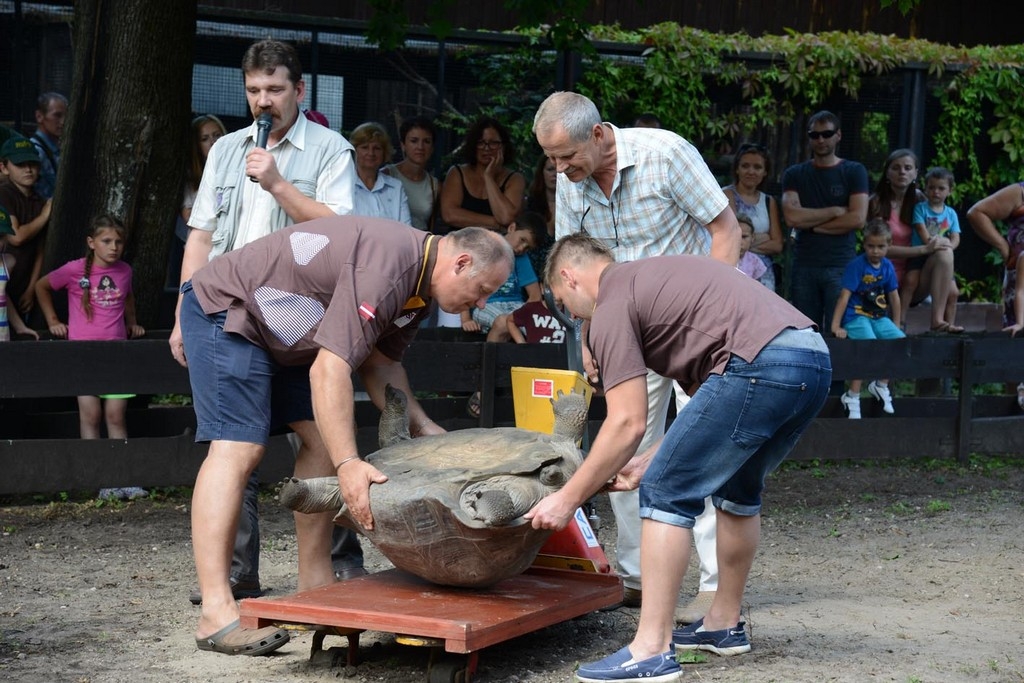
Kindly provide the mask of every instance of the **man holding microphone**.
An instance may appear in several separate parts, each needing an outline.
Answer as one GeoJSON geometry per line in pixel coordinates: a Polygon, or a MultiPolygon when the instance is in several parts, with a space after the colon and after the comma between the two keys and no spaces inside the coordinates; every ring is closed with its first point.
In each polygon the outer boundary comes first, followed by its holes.
{"type": "MultiPolygon", "coordinates": [[[[195,272],[212,259],[293,224],[351,212],[355,172],[352,146],[337,133],[307,120],[298,109],[306,93],[300,61],[294,46],[275,40],[262,40],[251,45],[243,55],[242,68],[247,102],[254,121],[250,126],[221,137],[211,149],[188,223],[190,228],[182,261],[181,283],[189,282],[195,272]]],[[[326,471],[295,472],[297,477],[332,475],[311,411],[308,368],[291,368],[274,378],[274,426],[289,425],[302,440],[301,449],[312,450],[314,457],[297,457],[297,463],[323,462],[326,471]]],[[[247,487],[238,526],[230,575],[223,577],[234,598],[259,596],[259,538],[257,504],[258,482],[254,473],[247,487]]],[[[349,531],[349,536],[335,540],[335,563],[347,561],[341,556],[348,550],[352,567],[334,566],[343,575],[347,569],[364,574],[358,541],[349,531]]],[[[169,343],[173,357],[186,366],[178,310],[169,343]]],[[[296,524],[320,524],[325,534],[333,525],[330,520],[303,516],[296,524]]],[[[335,577],[300,577],[300,584],[322,583],[335,577]]],[[[196,604],[204,598],[197,593],[190,598],[196,604]]]]}

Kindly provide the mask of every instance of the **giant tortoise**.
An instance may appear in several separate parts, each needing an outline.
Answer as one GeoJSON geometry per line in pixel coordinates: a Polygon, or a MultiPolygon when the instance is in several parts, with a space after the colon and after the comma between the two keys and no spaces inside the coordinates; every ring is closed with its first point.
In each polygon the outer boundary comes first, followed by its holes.
{"type": "Polygon", "coordinates": [[[374,521],[373,530],[366,530],[347,513],[335,477],[287,480],[279,493],[282,503],[294,511],[313,513],[339,509],[335,522],[365,535],[396,567],[443,586],[484,587],[522,572],[531,564],[551,531],[534,529],[523,517],[542,497],[561,488],[583,461],[578,447],[588,412],[583,394],[561,394],[551,401],[555,414],[554,435],[514,428],[476,428],[410,439],[405,394],[389,385],[380,423],[380,449],[365,458],[389,477],[388,482],[370,488],[370,503],[374,521]]]}

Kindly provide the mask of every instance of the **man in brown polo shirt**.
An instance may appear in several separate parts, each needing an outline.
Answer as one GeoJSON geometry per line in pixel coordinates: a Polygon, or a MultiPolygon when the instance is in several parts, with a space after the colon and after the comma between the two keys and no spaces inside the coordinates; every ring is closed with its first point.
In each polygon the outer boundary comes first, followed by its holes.
{"type": "MultiPolygon", "coordinates": [[[[382,472],[357,458],[352,373],[357,371],[374,404],[382,408],[384,388],[389,382],[410,396],[408,408],[413,436],[444,431],[431,422],[415,399],[400,361],[432,299],[446,312],[459,313],[473,306],[481,307],[511,272],[514,254],[502,236],[480,228],[467,228],[439,238],[392,221],[351,216],[316,219],[282,230],[211,261],[183,286],[181,321],[197,419],[196,441],[210,441],[210,449],[197,478],[192,506],[192,535],[199,585],[203,600],[196,640],[198,648],[230,654],[265,654],[288,642],[287,633],[272,627],[256,630],[241,628],[227,576],[245,481],[262,457],[269,432],[271,384],[275,373],[292,366],[309,366],[313,410],[318,430],[330,462],[308,462],[325,449],[309,448],[296,457],[296,477],[327,476],[336,472],[347,507],[362,525],[372,529],[368,487],[387,481],[382,472]]],[[[299,591],[334,582],[329,554],[330,513],[296,516],[299,557],[299,591]]]]}
{"type": "Polygon", "coordinates": [[[641,571],[644,595],[637,634],[628,646],[602,660],[581,665],[575,675],[580,682],[643,681],[667,683],[682,676],[672,649],[702,649],[726,656],[751,650],[740,616],[742,597],[759,538],[763,479],[787,456],[824,401],[832,378],[828,349],[810,320],[781,298],[732,267],[711,258],[687,255],[654,257],[616,264],[608,248],[592,237],[577,233],[558,240],[549,255],[545,278],[555,296],[576,316],[590,322],[587,338],[605,393],[608,414],[583,464],[560,491],[546,497],[526,515],[537,528],[562,529],[582,502],[612,481],[609,490],[639,489],[641,532],[641,571]],[[709,495],[717,512],[719,587],[704,618],[678,631],[672,631],[675,600],[690,557],[691,530],[709,495]],[[640,454],[636,452],[647,426],[647,368],[679,382],[692,398],[660,442],[640,454]]]}

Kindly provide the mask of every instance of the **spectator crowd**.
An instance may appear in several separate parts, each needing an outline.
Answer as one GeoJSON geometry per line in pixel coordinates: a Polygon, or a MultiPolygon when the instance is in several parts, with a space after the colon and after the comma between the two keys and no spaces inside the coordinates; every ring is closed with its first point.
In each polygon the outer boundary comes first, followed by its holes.
{"type": "MultiPolygon", "coordinates": [[[[941,168],[922,168],[914,150],[898,148],[886,159],[875,187],[869,187],[867,170],[860,163],[838,156],[842,133],[839,117],[824,110],[808,118],[809,160],[782,170],[780,197],[764,191],[774,183],[773,164],[765,144],[749,141],[738,144],[732,156],[731,178],[722,188],[743,229],[752,228],[738,267],[791,302],[830,333],[842,271],[858,252],[868,220],[880,218],[890,225],[891,241],[887,256],[895,271],[901,308],[882,312],[904,331],[908,309],[927,303],[932,333],[963,333],[956,321],[958,296],[953,255],[960,242],[961,225],[955,208],[946,204],[956,184],[951,172],[941,168]]],[[[556,172],[552,159],[541,153],[531,169],[516,169],[516,150],[504,123],[486,116],[469,123],[464,137],[451,155],[456,161],[441,178],[435,175],[437,124],[425,115],[406,117],[398,126],[397,150],[383,124],[370,121],[355,126],[347,138],[353,158],[349,208],[334,204],[342,213],[391,219],[438,235],[470,225],[506,232],[526,211],[540,216],[546,226],[525,251],[533,276],[516,269],[525,282],[513,298],[505,290],[500,301],[537,304],[540,290],[528,284],[542,274],[545,258],[555,238],[556,172]]],[[[59,165],[67,99],[49,91],[37,98],[36,129],[28,138],[6,129],[0,156],[0,204],[12,221],[13,233],[3,238],[7,308],[3,334],[31,337],[47,327],[36,305],[35,286],[41,276],[43,247],[59,165]]],[[[193,118],[180,217],[173,231],[167,281],[170,286],[178,286],[193,207],[212,146],[229,131],[215,114],[200,114],[193,118]]],[[[510,335],[503,317],[493,335],[491,314],[455,317],[434,309],[426,324],[484,332],[492,340],[524,339],[525,327],[510,335]]],[[[1015,233],[1001,234],[998,223],[1012,224],[1011,215],[985,220],[982,210],[973,210],[968,225],[997,250],[1015,233]]],[[[1014,299],[1016,262],[1006,251],[1005,327],[1015,326],[1014,299]]],[[[637,128],[661,128],[657,116],[642,113],[630,124],[637,128]]],[[[319,112],[301,108],[307,121],[330,130],[328,119],[319,112]]]]}

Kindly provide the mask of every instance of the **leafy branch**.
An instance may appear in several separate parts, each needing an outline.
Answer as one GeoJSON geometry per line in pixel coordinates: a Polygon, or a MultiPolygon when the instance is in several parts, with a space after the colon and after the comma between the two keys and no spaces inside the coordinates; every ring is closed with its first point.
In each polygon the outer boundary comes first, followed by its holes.
{"type": "MultiPolygon", "coordinates": [[[[800,33],[791,30],[782,35],[753,37],[743,33],[721,34],[665,23],[634,31],[613,26],[588,26],[583,20],[587,0],[503,0],[506,8],[518,14],[524,46],[503,52],[469,51],[469,58],[479,73],[481,111],[508,121],[521,151],[537,150],[528,129],[534,107],[552,87],[555,54],[569,50],[583,56],[583,73],[575,88],[594,99],[607,119],[624,121],[641,111],[653,112],[667,125],[706,150],[728,149],[744,137],[764,137],[792,121],[797,113],[812,110],[836,95],[857,99],[866,81],[901,68],[925,68],[929,78],[939,83],[935,91],[940,107],[935,164],[963,170],[956,195],[978,196],[1017,179],[1024,151],[1024,100],[1020,98],[1024,45],[963,47],[868,33],[842,32],[800,33]],[[978,150],[991,143],[996,148],[995,160],[983,172],[978,150]],[[620,44],[598,54],[593,45],[596,40],[620,44]]],[[[400,46],[406,22],[405,0],[368,0],[375,11],[368,37],[386,50],[400,46]]],[[[428,11],[432,29],[441,37],[452,29],[446,20],[453,0],[430,0],[428,11]]],[[[894,8],[906,15],[918,12],[921,0],[880,0],[883,8],[894,8]]],[[[464,129],[468,117],[449,109],[446,115],[457,129],[464,129]]]]}

